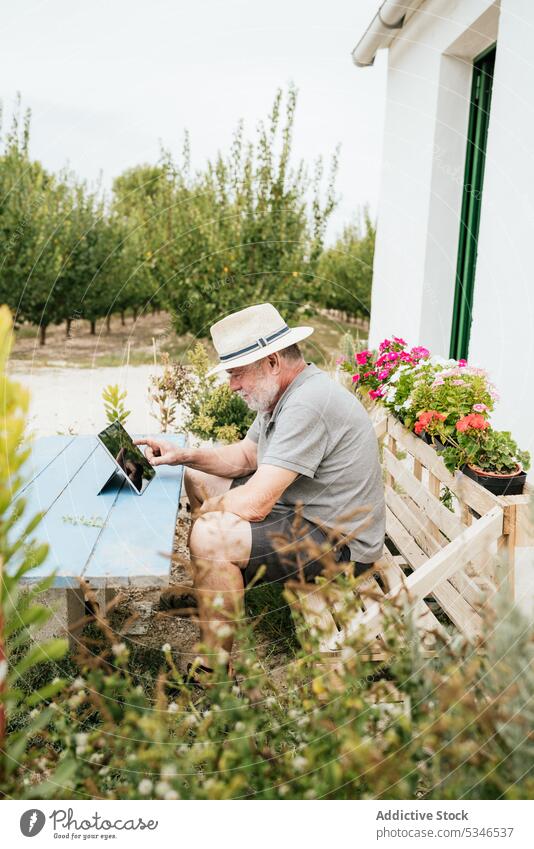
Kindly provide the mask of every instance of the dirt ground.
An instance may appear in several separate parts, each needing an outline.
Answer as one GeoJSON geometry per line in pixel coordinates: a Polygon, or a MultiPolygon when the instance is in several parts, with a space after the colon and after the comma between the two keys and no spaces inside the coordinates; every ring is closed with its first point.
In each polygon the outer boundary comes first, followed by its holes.
{"type": "MultiPolygon", "coordinates": [[[[157,314],[143,314],[135,320],[128,314],[124,327],[118,314],[111,317],[109,333],[104,319],[96,323],[96,335],[91,335],[89,322],[80,320],[72,322],[70,339],[66,337],[66,324],[47,328],[46,345],[40,346],[38,328],[24,324],[16,333],[15,343],[10,362],[11,370],[26,371],[44,367],[67,368],[87,368],[120,367],[126,365],[147,365],[159,360],[161,352],[168,352],[172,358],[182,360],[186,352],[197,341],[193,335],[176,336],[168,314],[162,311],[157,314]]],[[[319,315],[311,317],[303,317],[298,323],[313,326],[316,332],[301,345],[306,357],[322,367],[328,367],[339,353],[342,336],[349,330],[355,337],[366,332],[354,324],[327,315],[319,315]]],[[[208,339],[204,339],[212,356],[216,354],[208,339]]]]}

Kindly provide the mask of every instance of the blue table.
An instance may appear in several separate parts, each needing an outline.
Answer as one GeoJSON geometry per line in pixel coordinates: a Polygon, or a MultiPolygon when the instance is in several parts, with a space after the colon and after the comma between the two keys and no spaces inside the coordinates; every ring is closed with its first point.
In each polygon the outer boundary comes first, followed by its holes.
{"type": "MultiPolygon", "coordinates": [[[[125,481],[115,481],[102,494],[98,494],[116,466],[95,436],[51,436],[34,440],[31,456],[21,471],[25,482],[22,494],[28,504],[18,526],[23,527],[34,514],[42,510],[45,515],[32,536],[51,547],[46,561],[26,575],[26,580],[35,581],[56,572],[54,588],[79,590],[81,578],[95,588],[112,589],[127,585],[159,586],[168,584],[174,536],[183,477],[183,467],[157,466],[155,477],[141,496],[137,495],[125,481]]],[[[183,446],[184,436],[165,434],[163,438],[183,446]]]]}

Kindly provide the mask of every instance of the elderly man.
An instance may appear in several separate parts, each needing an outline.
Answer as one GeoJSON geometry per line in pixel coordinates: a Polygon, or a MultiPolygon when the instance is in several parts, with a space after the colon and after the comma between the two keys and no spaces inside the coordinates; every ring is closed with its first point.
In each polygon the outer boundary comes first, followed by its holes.
{"type": "MultiPolygon", "coordinates": [[[[232,622],[241,609],[245,586],[256,580],[261,567],[265,581],[284,581],[299,574],[294,551],[279,540],[307,539],[319,544],[330,540],[329,529],[337,531],[333,552],[336,562],[354,562],[355,573],[361,573],[380,556],[384,541],[385,507],[377,443],[369,417],[357,399],[313,364],[305,363],[297,344],[313,332],[311,327],[289,328],[272,304],[260,304],[242,310],[217,322],[210,331],[221,362],[210,373],[228,372],[230,387],[258,414],[244,439],[236,444],[211,448],[177,448],[159,439],[137,440],[147,446],[146,456],[153,465],[185,464],[185,485],[195,519],[190,535],[190,550],[195,572],[194,583],[199,606],[202,640],[209,652],[196,660],[202,670],[212,670],[214,653],[231,651],[233,636],[232,622]],[[300,515],[294,523],[297,505],[300,515]]],[[[321,561],[308,558],[301,571],[308,582],[321,572],[321,561]]]]}

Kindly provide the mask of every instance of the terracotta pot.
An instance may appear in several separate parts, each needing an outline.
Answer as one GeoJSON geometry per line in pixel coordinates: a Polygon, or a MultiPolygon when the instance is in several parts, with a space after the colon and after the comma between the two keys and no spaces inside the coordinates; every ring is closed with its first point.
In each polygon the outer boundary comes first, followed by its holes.
{"type": "Polygon", "coordinates": [[[468,464],[461,469],[463,473],[496,495],[517,495],[522,494],[527,475],[518,463],[515,472],[507,473],[492,472],[481,469],[474,465],[468,464]]]}

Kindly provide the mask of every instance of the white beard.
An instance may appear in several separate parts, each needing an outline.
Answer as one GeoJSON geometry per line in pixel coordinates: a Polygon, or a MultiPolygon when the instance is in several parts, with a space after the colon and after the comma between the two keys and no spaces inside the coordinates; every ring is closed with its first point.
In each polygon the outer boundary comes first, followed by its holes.
{"type": "Polygon", "coordinates": [[[258,412],[267,412],[271,409],[278,394],[279,389],[277,385],[274,385],[260,389],[257,389],[254,394],[244,394],[240,389],[236,392],[246,403],[250,410],[258,412]]]}

